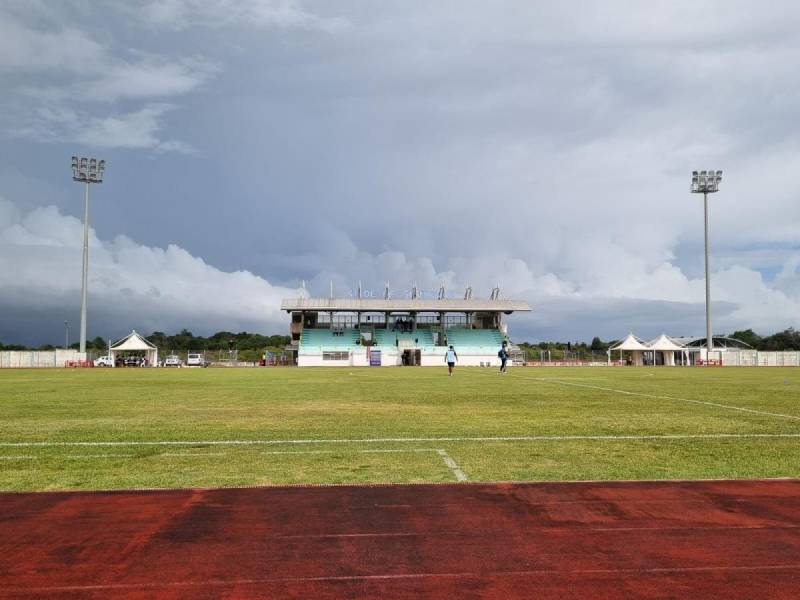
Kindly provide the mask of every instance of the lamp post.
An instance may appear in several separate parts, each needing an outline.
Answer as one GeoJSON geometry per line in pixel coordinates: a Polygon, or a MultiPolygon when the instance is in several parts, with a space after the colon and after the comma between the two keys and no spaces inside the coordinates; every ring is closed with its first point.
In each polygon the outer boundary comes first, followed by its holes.
{"type": "Polygon", "coordinates": [[[67,320],[64,321],[65,329],[65,350],[69,350],[69,325],[67,320]]]}
{"type": "Polygon", "coordinates": [[[704,245],[705,267],[705,293],[706,315],[706,341],[707,351],[705,364],[707,365],[713,346],[713,342],[711,318],[710,278],[709,267],[709,245],[708,222],[708,194],[717,192],[722,178],[722,171],[719,170],[715,171],[712,170],[708,171],[692,171],[691,193],[702,193],[704,197],[704,245]]]}
{"type": "Polygon", "coordinates": [[[105,169],[105,160],[99,160],[91,158],[72,156],[73,180],[85,184],[84,220],[82,264],[81,318],[80,327],[80,353],[86,353],[86,322],[87,300],[88,266],[89,211],[89,188],[91,183],[102,183],[105,169]]]}

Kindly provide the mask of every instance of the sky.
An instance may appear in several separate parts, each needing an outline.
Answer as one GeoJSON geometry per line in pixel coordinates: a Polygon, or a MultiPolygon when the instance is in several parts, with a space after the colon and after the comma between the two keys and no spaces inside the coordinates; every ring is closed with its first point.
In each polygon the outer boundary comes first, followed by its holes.
{"type": "Polygon", "coordinates": [[[412,286],[461,298],[467,284],[481,297],[499,284],[503,298],[528,300],[534,310],[508,319],[513,341],[619,339],[631,331],[643,337],[704,334],[703,199],[688,192],[692,169],[723,169],[720,192],[709,197],[714,332],[750,328],[764,334],[800,325],[800,33],[800,4],[788,1],[530,1],[184,0],[1,0],[0,15],[0,338],[3,343],[62,343],[66,320],[76,339],[80,312],[83,187],[71,181],[70,156],[95,156],[107,160],[106,180],[92,187],[88,337],[116,338],[127,332],[249,330],[268,334],[288,332],[288,317],[278,310],[281,297],[296,297],[303,282],[312,296],[350,295],[358,285],[381,294],[386,281],[398,296],[412,286]]]}

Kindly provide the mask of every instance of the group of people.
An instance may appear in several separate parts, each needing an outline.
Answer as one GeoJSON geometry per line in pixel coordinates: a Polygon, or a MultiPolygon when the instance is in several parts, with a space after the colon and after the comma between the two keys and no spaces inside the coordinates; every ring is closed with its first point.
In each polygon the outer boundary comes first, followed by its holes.
{"type": "Polygon", "coordinates": [[[412,332],[413,321],[410,319],[396,319],[392,331],[408,332],[412,332]]]}
{"type": "MultiPolygon", "coordinates": [[[[455,365],[458,360],[458,356],[453,345],[450,345],[445,355],[445,361],[448,366],[449,377],[453,375],[455,365]]],[[[501,349],[498,352],[498,358],[500,358],[501,363],[499,373],[503,374],[507,373],[507,363],[510,356],[507,346],[507,342],[503,341],[501,349]]]]}

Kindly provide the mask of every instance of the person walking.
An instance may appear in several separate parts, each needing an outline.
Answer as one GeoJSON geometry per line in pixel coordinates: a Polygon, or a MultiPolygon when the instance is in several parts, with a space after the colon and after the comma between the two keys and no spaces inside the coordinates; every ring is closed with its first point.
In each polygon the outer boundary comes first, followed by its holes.
{"type": "Polygon", "coordinates": [[[498,357],[500,358],[501,362],[499,373],[503,374],[507,373],[507,363],[509,356],[507,348],[507,342],[503,340],[501,349],[498,353],[498,357]]]}
{"type": "Polygon", "coordinates": [[[445,361],[448,366],[449,377],[453,375],[454,367],[458,359],[457,353],[451,344],[445,356],[445,361]]]}

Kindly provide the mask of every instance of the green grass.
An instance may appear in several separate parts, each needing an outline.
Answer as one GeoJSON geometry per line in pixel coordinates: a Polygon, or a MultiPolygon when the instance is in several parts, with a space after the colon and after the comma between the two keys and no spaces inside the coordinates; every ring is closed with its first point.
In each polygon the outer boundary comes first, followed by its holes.
{"type": "Polygon", "coordinates": [[[800,437],[741,437],[745,435],[800,434],[800,368],[517,368],[501,378],[494,370],[462,368],[450,379],[444,369],[230,369],[3,370],[0,379],[0,490],[100,489],[150,487],[196,487],[282,483],[407,482],[453,481],[456,473],[437,450],[444,450],[473,481],[771,477],[800,475],[800,437]],[[466,440],[441,438],[607,436],[603,439],[466,440]],[[72,445],[76,442],[158,442],[183,440],[184,445],[72,445]],[[618,436],[720,435],[740,437],[622,439],[618,436]],[[207,444],[234,440],[268,442],[255,444],[207,444]],[[417,441],[373,441],[386,438],[430,438],[417,441]],[[307,440],[360,440],[336,443],[312,442],[307,440]],[[38,446],[11,446],[31,442],[46,442],[38,446]]]}

